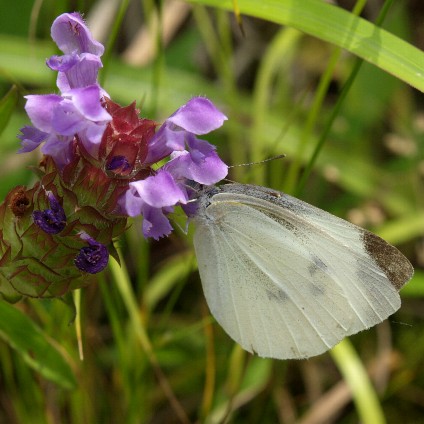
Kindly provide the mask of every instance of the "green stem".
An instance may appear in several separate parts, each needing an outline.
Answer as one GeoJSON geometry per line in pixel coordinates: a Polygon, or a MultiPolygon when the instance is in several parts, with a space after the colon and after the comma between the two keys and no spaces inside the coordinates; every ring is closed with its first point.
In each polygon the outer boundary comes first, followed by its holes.
{"type": "Polygon", "coordinates": [[[124,264],[124,261],[121,257],[121,267],[115,260],[111,260],[109,267],[114,278],[115,283],[124,303],[130,318],[130,322],[134,332],[154,371],[162,389],[179,419],[183,423],[188,423],[190,422],[184,410],[175,395],[166,377],[163,373],[161,369],[150,340],[142,321],[137,303],[130,282],[129,276],[124,264]]]}
{"type": "Polygon", "coordinates": [[[360,418],[360,422],[364,424],[384,424],[386,421],[377,395],[362,362],[348,339],[345,339],[329,352],[352,392],[354,402],[360,418]]]}

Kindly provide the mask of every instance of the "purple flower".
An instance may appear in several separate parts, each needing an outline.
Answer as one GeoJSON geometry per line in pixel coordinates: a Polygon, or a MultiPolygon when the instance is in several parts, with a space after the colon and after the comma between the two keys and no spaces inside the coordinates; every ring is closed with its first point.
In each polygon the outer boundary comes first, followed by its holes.
{"type": "Polygon", "coordinates": [[[195,149],[198,145],[202,145],[204,150],[206,143],[212,151],[216,148],[205,141],[196,139],[193,135],[199,135],[206,134],[220,127],[227,118],[226,116],[215,107],[211,101],[203,97],[195,97],[189,101],[168,118],[149,143],[148,155],[145,161],[147,163],[154,163],[169,155],[175,151],[184,151],[187,143],[188,150],[195,149]]]}
{"type": "Polygon", "coordinates": [[[115,156],[113,156],[106,166],[106,170],[109,171],[119,173],[123,173],[129,170],[131,167],[128,160],[125,156],[119,155],[115,156]]]}
{"type": "Polygon", "coordinates": [[[39,145],[44,142],[42,149],[43,154],[52,156],[57,166],[61,169],[72,160],[72,143],[76,134],[90,156],[96,157],[105,128],[112,118],[102,105],[101,100],[107,94],[97,83],[98,70],[102,65],[100,58],[104,51],[103,45],[93,39],[81,16],[77,13],[69,13],[59,16],[53,23],[51,33],[53,39],[65,54],[61,56],[53,56],[47,61],[47,65],[58,73],[57,83],[62,95],[51,94],[27,96],[26,110],[35,128],[25,127],[19,137],[22,141],[20,152],[27,152],[33,150],[39,145]]]}
{"type": "Polygon", "coordinates": [[[186,180],[191,180],[204,185],[212,185],[226,177],[228,170],[228,166],[221,160],[216,152],[212,151],[207,155],[196,158],[190,152],[185,151],[181,152],[176,152],[172,155],[173,159],[164,165],[163,169],[169,172],[177,181],[181,181],[182,184],[186,184],[186,180]]]}
{"type": "Polygon", "coordinates": [[[23,141],[20,152],[31,151],[43,141],[42,153],[52,156],[57,165],[61,168],[71,161],[71,143],[77,134],[86,149],[92,156],[96,156],[102,136],[107,124],[112,118],[100,103],[100,89],[96,84],[84,88],[72,89],[60,96],[55,94],[43,95],[32,95],[26,96],[27,101],[25,109],[35,128],[30,130],[28,126],[22,131],[23,135],[20,137],[23,141]]]}
{"type": "Polygon", "coordinates": [[[85,233],[80,233],[80,238],[88,242],[88,246],[81,248],[77,256],[75,257],[74,262],[78,269],[91,274],[95,274],[103,270],[107,266],[109,258],[109,253],[107,248],[102,244],[98,242],[85,233]]]}
{"type": "Polygon", "coordinates": [[[208,133],[222,125],[226,117],[206,98],[198,97],[192,99],[179,109],[169,118],[164,123],[148,144],[148,153],[144,163],[156,162],[171,154],[171,160],[160,168],[155,176],[151,176],[146,179],[130,183],[130,187],[120,200],[121,211],[130,216],[143,215],[143,233],[145,237],[153,237],[157,239],[172,232],[172,228],[166,215],[173,211],[173,207],[178,204],[185,206],[193,191],[190,187],[192,181],[200,184],[211,185],[223,179],[228,174],[228,167],[218,156],[213,145],[204,140],[198,139],[196,135],[208,133]]]}
{"type": "Polygon", "coordinates": [[[36,210],[32,213],[33,219],[35,224],[44,231],[49,234],[58,234],[65,228],[66,224],[66,218],[65,213],[61,205],[52,192],[48,192],[47,195],[50,205],[50,209],[42,210],[36,210]]]}
{"type": "MultiPolygon", "coordinates": [[[[51,35],[61,51],[65,52],[63,56],[53,56],[47,61],[47,65],[53,70],[58,71],[57,85],[62,93],[75,88],[81,88],[97,84],[97,77],[99,68],[103,66],[100,58],[104,51],[104,46],[100,43],[94,40],[88,28],[85,24],[81,16],[77,13],[66,13],[61,15],[53,22],[51,30],[51,35]]],[[[102,95],[107,94],[102,91],[102,95]]]]}
{"type": "Polygon", "coordinates": [[[143,215],[143,233],[145,237],[152,237],[156,239],[169,234],[172,230],[168,219],[165,215],[173,211],[173,206],[179,203],[185,204],[188,199],[186,192],[181,189],[170,173],[164,170],[159,170],[157,174],[142,180],[130,183],[130,188],[121,199],[120,204],[125,213],[130,216],[134,216],[143,215]]]}
{"type": "Polygon", "coordinates": [[[102,63],[99,57],[89,53],[85,53],[80,55],[75,54],[60,56],[53,56],[47,61],[47,65],[53,70],[58,71],[57,84],[62,93],[74,88],[81,88],[96,84],[97,84],[98,71],[102,67],[102,63]]]}

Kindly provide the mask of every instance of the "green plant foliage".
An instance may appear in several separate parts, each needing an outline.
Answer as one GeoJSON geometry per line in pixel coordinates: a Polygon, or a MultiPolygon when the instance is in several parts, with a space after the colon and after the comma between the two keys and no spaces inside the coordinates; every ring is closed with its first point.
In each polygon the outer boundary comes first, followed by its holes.
{"type": "Polygon", "coordinates": [[[47,379],[52,381],[66,389],[75,389],[77,382],[69,361],[56,343],[47,336],[25,313],[3,301],[0,304],[0,336],[5,341],[20,354],[28,365],[47,379]]]}
{"type": "Polygon", "coordinates": [[[0,101],[0,135],[7,125],[13,112],[18,100],[18,95],[17,88],[13,86],[9,91],[0,101]]]}
{"type": "MultiPolygon", "coordinates": [[[[301,2],[294,0],[267,0],[259,3],[254,0],[238,0],[240,12],[276,23],[293,27],[303,32],[343,48],[371,63],[424,92],[424,53],[408,43],[379,28],[371,23],[339,8],[319,0],[305,0],[301,2]]],[[[232,10],[234,6],[231,0],[191,0],[191,2],[232,10]]]]}

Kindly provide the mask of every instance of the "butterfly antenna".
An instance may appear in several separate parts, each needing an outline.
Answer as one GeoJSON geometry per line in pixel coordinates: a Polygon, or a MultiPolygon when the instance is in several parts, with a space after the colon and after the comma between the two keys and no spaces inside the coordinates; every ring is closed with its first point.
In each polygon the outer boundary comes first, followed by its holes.
{"type": "Polygon", "coordinates": [[[287,156],[284,154],[280,154],[282,155],[279,155],[262,160],[257,162],[253,162],[245,163],[234,165],[228,166],[228,168],[231,168],[243,166],[248,166],[262,164],[271,161],[284,158],[287,156]]]}

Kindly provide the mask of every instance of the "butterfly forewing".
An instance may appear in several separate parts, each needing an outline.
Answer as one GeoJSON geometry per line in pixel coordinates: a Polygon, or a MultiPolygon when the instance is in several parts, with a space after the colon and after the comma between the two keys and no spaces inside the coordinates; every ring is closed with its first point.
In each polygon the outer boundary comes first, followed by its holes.
{"type": "Polygon", "coordinates": [[[373,234],[312,206],[284,194],[260,187],[230,184],[203,192],[196,220],[197,227],[194,241],[201,278],[206,298],[212,313],[230,336],[247,350],[256,352],[261,356],[280,358],[302,358],[319,354],[333,346],[344,337],[381,322],[400,307],[400,300],[397,290],[412,276],[412,267],[399,251],[373,234]],[[383,251],[393,259],[382,257],[376,259],[374,250],[383,251]]]}

